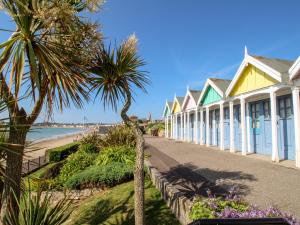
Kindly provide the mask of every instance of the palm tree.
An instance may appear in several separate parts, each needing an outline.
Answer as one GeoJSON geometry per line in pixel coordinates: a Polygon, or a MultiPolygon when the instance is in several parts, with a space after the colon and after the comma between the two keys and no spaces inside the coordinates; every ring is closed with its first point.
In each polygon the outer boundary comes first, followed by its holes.
{"type": "Polygon", "coordinates": [[[94,47],[101,42],[101,36],[97,31],[97,26],[86,22],[78,16],[78,12],[104,1],[88,0],[84,1],[64,0],[0,0],[0,6],[10,17],[16,27],[6,42],[0,44],[0,98],[5,102],[9,116],[9,133],[8,142],[14,145],[13,151],[6,152],[6,177],[11,179],[5,179],[5,191],[8,195],[8,206],[18,211],[18,205],[16,200],[20,200],[20,189],[22,165],[26,135],[44,106],[46,112],[51,113],[53,104],[61,110],[71,104],[81,108],[83,101],[89,99],[89,80],[85,67],[90,63],[94,47]],[[24,109],[24,104],[30,105],[29,110],[24,109]]]}
{"type": "Polygon", "coordinates": [[[105,107],[110,106],[116,111],[119,101],[123,101],[124,104],[120,114],[125,124],[133,129],[137,140],[136,149],[136,158],[134,176],[135,202],[135,224],[140,225],[144,224],[144,141],[143,134],[137,123],[130,120],[127,114],[133,99],[132,93],[134,87],[146,92],[145,86],[150,83],[146,72],[139,69],[146,64],[137,54],[137,40],[134,34],[117,49],[105,48],[103,45],[99,46],[96,57],[94,61],[94,66],[89,70],[95,75],[92,77],[93,89],[96,90],[96,96],[100,95],[105,107]]]}

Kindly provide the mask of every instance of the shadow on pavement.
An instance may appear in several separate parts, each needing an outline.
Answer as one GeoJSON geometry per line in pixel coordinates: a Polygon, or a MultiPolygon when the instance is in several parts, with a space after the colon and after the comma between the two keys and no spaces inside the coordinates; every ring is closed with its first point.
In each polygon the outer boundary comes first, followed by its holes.
{"type": "Polygon", "coordinates": [[[227,194],[233,188],[236,195],[244,196],[250,193],[250,189],[247,185],[243,184],[243,181],[254,181],[257,179],[251,174],[245,173],[241,171],[233,171],[215,170],[208,168],[200,168],[196,166],[191,163],[181,164],[177,161],[171,157],[160,151],[156,148],[150,144],[146,144],[146,152],[152,156],[149,159],[153,167],[157,168],[167,181],[173,184],[178,190],[182,192],[185,197],[191,198],[197,195],[207,197],[207,191],[209,190],[217,196],[223,196],[227,194]]]}
{"type": "Polygon", "coordinates": [[[199,168],[189,163],[187,164],[177,165],[176,167],[172,167],[167,171],[162,173],[163,176],[187,197],[191,198],[197,195],[203,196],[207,197],[209,191],[217,196],[223,196],[227,194],[233,187],[236,194],[241,195],[247,195],[250,191],[249,187],[239,182],[235,182],[233,181],[250,180],[255,180],[254,176],[250,174],[246,174],[242,172],[238,171],[218,171],[207,168],[199,168]],[[205,178],[209,176],[209,180],[205,178]],[[226,182],[222,181],[226,180],[226,182]]]}

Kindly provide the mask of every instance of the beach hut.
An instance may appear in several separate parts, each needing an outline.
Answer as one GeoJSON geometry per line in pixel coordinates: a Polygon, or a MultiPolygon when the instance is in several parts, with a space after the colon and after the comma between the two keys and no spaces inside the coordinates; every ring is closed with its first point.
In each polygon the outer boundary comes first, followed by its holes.
{"type": "Polygon", "coordinates": [[[228,148],[229,138],[229,133],[227,128],[228,124],[228,107],[224,100],[226,90],[229,85],[231,81],[223,79],[215,78],[208,78],[205,84],[202,92],[200,96],[197,104],[201,107],[200,114],[203,114],[200,129],[202,131],[202,135],[200,131],[200,139],[203,140],[202,143],[208,146],[219,146],[221,150],[228,148]]]}
{"type": "Polygon", "coordinates": [[[183,120],[181,112],[182,112],[182,105],[184,98],[185,97],[179,97],[175,95],[172,107],[171,109],[173,129],[173,134],[172,138],[176,140],[180,140],[181,135],[182,137],[183,127],[183,120]]]}
{"type": "Polygon", "coordinates": [[[244,156],[247,152],[273,156],[272,157],[273,162],[282,159],[286,159],[295,160],[294,125],[293,106],[291,92],[291,85],[289,81],[289,70],[293,63],[293,61],[249,55],[246,48],[244,58],[226,92],[227,101],[230,101],[230,132],[230,149],[233,151],[240,150],[244,156]]]}
{"type": "Polygon", "coordinates": [[[294,113],[294,125],[295,145],[295,153],[296,167],[300,167],[300,117],[300,103],[299,98],[300,78],[300,57],[298,57],[298,58],[294,63],[289,70],[289,77],[293,87],[292,88],[293,107],[294,113]]]}
{"type": "Polygon", "coordinates": [[[165,121],[165,136],[166,138],[170,138],[171,124],[171,107],[172,109],[173,102],[169,101],[166,100],[165,107],[163,113],[163,117],[165,121]]]}
{"type": "Polygon", "coordinates": [[[200,128],[200,122],[199,117],[200,119],[200,112],[198,109],[197,103],[199,98],[201,94],[201,91],[195,90],[191,90],[187,87],[187,92],[184,99],[182,106],[183,116],[184,125],[183,126],[184,131],[183,134],[183,139],[186,141],[193,142],[197,144],[200,143],[200,131],[199,126],[200,128]]]}

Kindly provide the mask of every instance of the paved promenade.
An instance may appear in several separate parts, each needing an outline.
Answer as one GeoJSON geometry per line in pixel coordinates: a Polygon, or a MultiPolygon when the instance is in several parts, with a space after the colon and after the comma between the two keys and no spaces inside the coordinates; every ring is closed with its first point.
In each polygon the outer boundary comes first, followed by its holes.
{"type": "Polygon", "coordinates": [[[300,220],[300,170],[281,166],[270,162],[236,154],[232,154],[227,151],[223,152],[219,150],[198,145],[173,141],[162,138],[150,137],[146,137],[146,151],[151,154],[150,160],[153,166],[157,168],[171,182],[175,185],[189,197],[193,196],[196,193],[202,195],[206,195],[206,190],[209,189],[213,192],[221,195],[225,193],[234,186],[237,193],[245,198],[249,202],[264,207],[271,205],[276,205],[283,210],[291,212],[300,220]]]}

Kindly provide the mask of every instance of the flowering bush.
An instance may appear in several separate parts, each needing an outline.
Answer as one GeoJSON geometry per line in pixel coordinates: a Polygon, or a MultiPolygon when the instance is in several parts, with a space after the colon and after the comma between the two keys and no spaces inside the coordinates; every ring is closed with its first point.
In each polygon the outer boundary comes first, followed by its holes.
{"type": "Polygon", "coordinates": [[[208,218],[262,218],[279,217],[283,218],[292,225],[299,225],[299,224],[295,217],[291,214],[283,212],[276,207],[272,206],[264,210],[260,209],[256,206],[250,205],[244,201],[238,196],[234,194],[234,190],[233,188],[225,198],[218,198],[213,195],[208,191],[208,198],[196,198],[194,202],[189,215],[192,220],[208,218]]]}
{"type": "Polygon", "coordinates": [[[264,210],[257,208],[259,207],[253,206],[249,206],[248,210],[244,211],[245,212],[240,212],[237,210],[227,207],[221,212],[220,213],[216,213],[217,218],[264,218],[277,217],[284,218],[289,224],[294,225],[299,225],[298,221],[296,219],[293,215],[289,213],[283,212],[276,207],[272,206],[264,210]]]}

